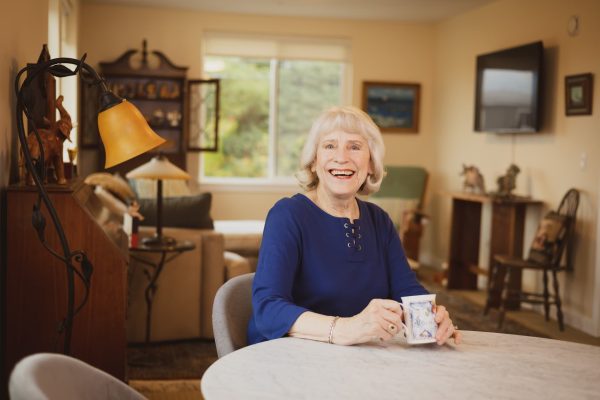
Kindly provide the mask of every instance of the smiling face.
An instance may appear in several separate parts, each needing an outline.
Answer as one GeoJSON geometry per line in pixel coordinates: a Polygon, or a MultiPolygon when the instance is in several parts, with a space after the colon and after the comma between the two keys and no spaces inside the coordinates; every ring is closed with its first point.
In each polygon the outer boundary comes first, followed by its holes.
{"type": "Polygon", "coordinates": [[[318,190],[323,191],[329,196],[341,199],[349,199],[355,196],[365,181],[368,174],[372,173],[369,148],[367,140],[359,134],[338,130],[325,134],[320,138],[317,149],[316,158],[311,168],[313,172],[317,174],[319,181],[318,190]]]}

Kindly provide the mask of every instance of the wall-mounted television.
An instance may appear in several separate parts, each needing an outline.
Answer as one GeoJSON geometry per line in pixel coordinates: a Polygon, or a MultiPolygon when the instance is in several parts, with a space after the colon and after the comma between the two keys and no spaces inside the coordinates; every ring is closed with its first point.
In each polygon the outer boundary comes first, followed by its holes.
{"type": "Polygon", "coordinates": [[[476,96],[475,105],[475,131],[482,132],[507,133],[536,132],[540,130],[541,124],[541,98],[543,63],[543,46],[542,41],[532,43],[477,56],[476,96]]]}

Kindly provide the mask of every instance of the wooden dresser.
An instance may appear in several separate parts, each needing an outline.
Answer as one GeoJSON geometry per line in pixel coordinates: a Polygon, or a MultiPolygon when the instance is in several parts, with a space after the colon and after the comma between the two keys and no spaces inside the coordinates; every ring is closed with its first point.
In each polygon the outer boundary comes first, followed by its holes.
{"type": "MultiPolygon", "coordinates": [[[[79,181],[66,186],[48,185],[47,189],[57,211],[72,250],[83,250],[93,265],[93,271],[88,301],[74,318],[70,354],[120,379],[125,380],[126,356],[126,336],[127,266],[128,262],[127,239],[118,224],[102,222],[110,213],[104,208],[90,187],[79,181]]],[[[64,263],[52,256],[41,244],[31,222],[33,205],[37,197],[36,188],[24,186],[10,186],[6,192],[7,237],[6,266],[3,289],[2,310],[4,386],[14,365],[24,356],[39,352],[62,352],[64,336],[58,333],[58,326],[65,316],[67,300],[67,275],[64,263]]],[[[46,239],[54,250],[60,250],[59,240],[47,211],[42,205],[47,222],[46,239]]],[[[75,277],[75,307],[80,304],[84,291],[82,281],[75,277]]]]}

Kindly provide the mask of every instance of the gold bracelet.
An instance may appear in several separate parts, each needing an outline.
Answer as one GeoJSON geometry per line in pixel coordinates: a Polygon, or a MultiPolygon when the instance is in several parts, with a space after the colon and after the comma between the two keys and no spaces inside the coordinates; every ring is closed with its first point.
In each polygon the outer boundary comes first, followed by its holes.
{"type": "Polygon", "coordinates": [[[328,338],[328,342],[329,344],[333,344],[333,332],[337,321],[340,317],[339,316],[335,316],[332,321],[330,327],[330,329],[328,338]]]}

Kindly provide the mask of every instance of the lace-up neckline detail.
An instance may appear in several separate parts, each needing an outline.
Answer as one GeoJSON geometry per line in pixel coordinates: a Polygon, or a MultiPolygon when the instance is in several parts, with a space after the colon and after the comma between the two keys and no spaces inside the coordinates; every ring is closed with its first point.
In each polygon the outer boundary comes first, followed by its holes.
{"type": "Polygon", "coordinates": [[[360,225],[359,220],[355,220],[354,223],[348,222],[344,222],[345,236],[347,247],[359,252],[363,250],[362,240],[362,235],[360,231],[360,225]]]}

